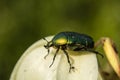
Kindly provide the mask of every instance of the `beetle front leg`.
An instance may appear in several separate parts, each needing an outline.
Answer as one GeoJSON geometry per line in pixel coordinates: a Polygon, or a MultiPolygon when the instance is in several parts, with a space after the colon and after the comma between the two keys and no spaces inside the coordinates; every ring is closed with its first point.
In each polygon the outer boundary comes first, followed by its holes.
{"type": "Polygon", "coordinates": [[[53,58],[53,60],[50,66],[49,66],[50,68],[53,64],[55,60],[57,54],[59,50],[59,48],[58,48],[53,58]]]}
{"type": "Polygon", "coordinates": [[[44,57],[45,60],[46,58],[49,54],[50,50],[48,48],[48,51],[46,52],[48,52],[44,57]]]}

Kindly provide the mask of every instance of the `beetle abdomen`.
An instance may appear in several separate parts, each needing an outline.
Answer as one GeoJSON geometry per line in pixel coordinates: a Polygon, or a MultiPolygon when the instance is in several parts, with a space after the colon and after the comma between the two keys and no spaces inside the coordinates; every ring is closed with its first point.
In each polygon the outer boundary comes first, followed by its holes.
{"type": "Polygon", "coordinates": [[[87,35],[74,32],[66,32],[62,32],[62,35],[64,33],[66,36],[68,41],[67,44],[70,45],[80,45],[87,48],[93,48],[94,47],[94,43],[93,39],[89,36],[87,35]]]}

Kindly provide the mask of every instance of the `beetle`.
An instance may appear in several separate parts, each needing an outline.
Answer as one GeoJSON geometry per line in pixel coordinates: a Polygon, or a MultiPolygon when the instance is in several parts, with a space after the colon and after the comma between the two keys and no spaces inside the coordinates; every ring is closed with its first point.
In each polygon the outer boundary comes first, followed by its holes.
{"type": "Polygon", "coordinates": [[[43,58],[46,58],[49,54],[49,48],[51,47],[56,48],[56,51],[54,55],[53,60],[50,66],[49,66],[50,68],[53,64],[55,60],[57,54],[60,49],[63,51],[67,58],[67,60],[69,64],[70,67],[69,70],[70,73],[71,69],[75,69],[74,68],[71,64],[68,53],[66,50],[79,51],[83,51],[81,50],[85,51],[89,51],[94,53],[99,54],[102,56],[104,56],[98,52],[94,50],[94,43],[93,38],[85,34],[81,34],[76,32],[61,32],[59,33],[53,37],[54,38],[50,41],[48,41],[44,38],[43,39],[47,41],[47,43],[47,44],[43,46],[47,49],[48,49],[48,54],[43,58]]]}

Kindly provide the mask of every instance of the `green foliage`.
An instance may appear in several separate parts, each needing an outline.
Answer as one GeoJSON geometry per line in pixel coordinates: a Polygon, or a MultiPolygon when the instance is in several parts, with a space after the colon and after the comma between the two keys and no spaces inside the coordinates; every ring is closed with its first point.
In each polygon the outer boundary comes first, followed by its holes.
{"type": "Polygon", "coordinates": [[[1,80],[8,80],[11,72],[15,64],[24,51],[32,44],[43,37],[55,34],[62,31],[74,31],[91,35],[95,40],[97,40],[101,37],[107,36],[112,38],[115,42],[117,44],[118,50],[119,52],[120,44],[120,37],[119,39],[120,30],[119,32],[120,26],[120,1],[118,0],[68,0],[18,0],[10,0],[12,1],[6,0],[1,0],[0,3],[0,76],[1,80]]]}

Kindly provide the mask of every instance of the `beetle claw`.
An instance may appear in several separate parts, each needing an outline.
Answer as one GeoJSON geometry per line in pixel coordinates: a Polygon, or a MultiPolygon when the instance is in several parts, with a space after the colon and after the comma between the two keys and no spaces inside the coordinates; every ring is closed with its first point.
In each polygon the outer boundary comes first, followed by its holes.
{"type": "Polygon", "coordinates": [[[70,74],[71,72],[72,69],[74,72],[75,67],[74,66],[70,66],[69,71],[70,74]]]}

